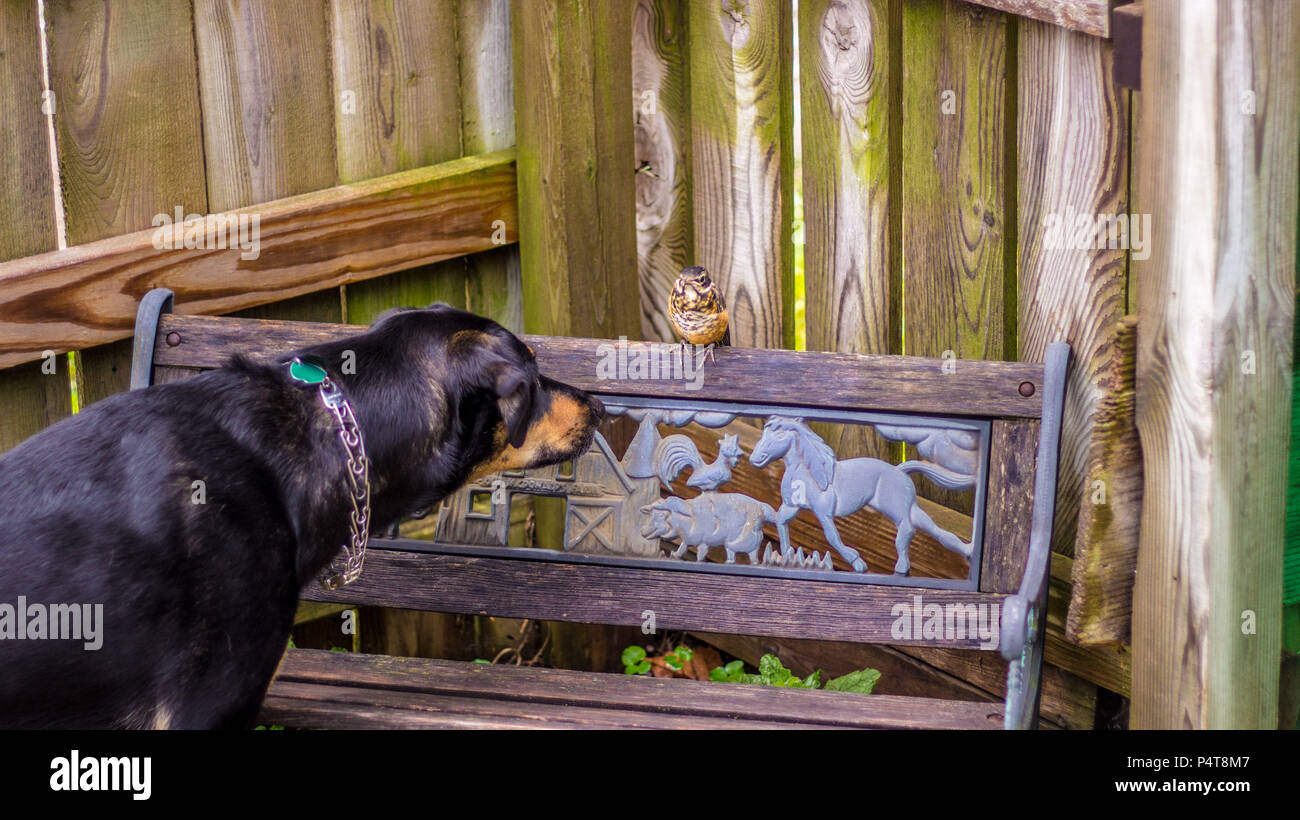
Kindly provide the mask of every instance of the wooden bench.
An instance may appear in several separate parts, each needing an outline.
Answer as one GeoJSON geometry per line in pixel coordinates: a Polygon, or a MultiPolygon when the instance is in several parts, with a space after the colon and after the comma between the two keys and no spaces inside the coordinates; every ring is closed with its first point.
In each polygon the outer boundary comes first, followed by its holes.
{"type": "MultiPolygon", "coordinates": [[[[337,591],[309,585],[306,600],[504,617],[633,626],[652,620],[656,629],[999,651],[1009,662],[1005,704],[804,690],[291,649],[263,705],[263,722],[307,727],[648,727],[1030,728],[1036,724],[1057,458],[1068,345],[1050,345],[1045,365],[731,348],[703,363],[703,382],[672,372],[648,379],[635,357],[667,356],[669,347],[573,338],[526,337],[546,375],[599,395],[610,411],[640,425],[622,457],[602,437],[583,460],[541,474],[490,478],[445,500],[434,541],[372,537],[361,578],[337,591]],[[735,564],[723,547],[687,555],[675,534],[657,538],[652,517],[689,524],[763,505],[731,490],[767,491],[760,550],[734,538],[735,564]],[[501,522],[502,492],[567,495],[565,550],[505,546],[501,522]],[[897,476],[919,472],[966,493],[973,515],[943,517],[910,540],[910,575],[899,575],[891,506],[913,525],[939,517],[932,504],[910,502],[897,476]],[[813,430],[867,426],[887,440],[909,442],[907,464],[840,460],[829,477],[818,471],[813,430]],[[671,473],[668,440],[682,453],[688,441],[704,455],[713,432],[736,435],[743,455],[734,462],[735,481],[708,481],[703,467],[697,495],[671,473]],[[843,505],[862,507],[866,475],[898,490],[849,515],[845,506],[827,523],[795,518],[790,549],[779,548],[782,512],[834,493],[843,505]],[[834,544],[842,531],[860,542],[841,551],[834,544]],[[994,633],[975,630],[982,616],[994,633]],[[660,501],[666,482],[675,501],[660,501]],[[762,450],[767,467],[749,460],[762,450]],[[970,532],[952,532],[963,519],[970,532]],[[859,556],[868,571],[853,571],[859,556]]],[[[154,290],[142,302],[136,330],[133,388],[177,380],[223,364],[237,351],[265,357],[361,332],[362,327],[171,314],[171,293],[154,290]]]]}

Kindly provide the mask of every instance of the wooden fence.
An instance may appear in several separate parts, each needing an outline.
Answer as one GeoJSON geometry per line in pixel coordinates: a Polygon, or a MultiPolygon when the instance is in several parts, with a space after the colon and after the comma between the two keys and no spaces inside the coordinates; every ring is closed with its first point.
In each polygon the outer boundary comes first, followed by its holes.
{"type": "MultiPolygon", "coordinates": [[[[151,286],[173,287],[179,310],[364,324],[390,305],[449,301],[529,332],[670,339],[663,297],[681,266],[703,263],[725,287],[737,345],[1041,361],[1047,343],[1064,337],[1074,346],[1061,458],[1044,706],[1061,725],[1090,725],[1099,687],[1130,695],[1129,620],[1143,478],[1133,421],[1135,280],[1147,223],[1125,220],[1127,244],[1105,231],[1119,217],[1155,210],[1136,193],[1142,94],[1116,84],[1108,0],[627,0],[623,2],[307,0],[170,3],[13,0],[0,5],[0,363],[0,445],[4,449],[72,411],[71,382],[81,406],[126,388],[133,307],[151,286]],[[261,256],[248,260],[236,249],[159,249],[154,220],[179,208],[185,213],[255,212],[261,218],[261,256]],[[1071,243],[1059,240],[1080,218],[1091,226],[1071,243]]],[[[836,648],[933,689],[998,694],[1002,678],[957,652],[836,648]]],[[[799,645],[782,651],[830,666],[817,647],[799,645]]],[[[755,654],[759,647],[733,638],[730,649],[755,654]]]]}

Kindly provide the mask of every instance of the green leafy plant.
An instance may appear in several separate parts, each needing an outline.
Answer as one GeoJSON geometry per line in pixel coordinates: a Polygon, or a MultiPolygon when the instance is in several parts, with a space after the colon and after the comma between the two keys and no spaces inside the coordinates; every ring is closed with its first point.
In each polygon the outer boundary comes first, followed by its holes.
{"type": "MultiPolygon", "coordinates": [[[[792,688],[817,689],[870,694],[881,675],[879,671],[872,669],[862,669],[822,683],[823,672],[819,669],[802,678],[793,674],[776,655],[766,654],[760,660],[757,674],[746,672],[744,661],[736,660],[710,670],[709,677],[711,681],[792,688]]],[[[625,648],[621,657],[626,675],[648,674],[656,663],[674,672],[681,672],[686,664],[690,663],[695,654],[689,647],[679,646],[673,651],[661,657],[649,658],[645,648],[633,644],[625,648]]]]}
{"type": "Polygon", "coordinates": [[[693,650],[684,646],[680,646],[660,658],[651,659],[647,657],[647,652],[642,646],[632,645],[625,648],[622,654],[621,659],[624,665],[624,673],[630,675],[645,674],[650,672],[654,663],[658,663],[674,672],[682,672],[686,664],[690,662],[694,656],[693,650]]]}
{"type": "Polygon", "coordinates": [[[650,671],[651,665],[646,659],[646,650],[642,647],[634,645],[626,647],[621,656],[625,674],[633,675],[646,673],[650,671]]]}
{"type": "MultiPolygon", "coordinates": [[[[737,660],[711,670],[710,679],[716,682],[724,682],[811,689],[822,688],[821,680],[822,670],[818,669],[806,677],[800,678],[787,669],[775,655],[767,654],[760,659],[758,674],[745,673],[743,661],[737,660]]],[[[862,669],[828,681],[824,689],[869,694],[880,677],[880,672],[873,669],[862,669]]]]}

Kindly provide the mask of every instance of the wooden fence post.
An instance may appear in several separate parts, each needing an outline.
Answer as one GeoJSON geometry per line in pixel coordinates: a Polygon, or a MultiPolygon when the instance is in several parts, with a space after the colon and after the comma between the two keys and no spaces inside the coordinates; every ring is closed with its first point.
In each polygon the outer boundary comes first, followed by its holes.
{"type": "MultiPolygon", "coordinates": [[[[524,299],[524,327],[529,333],[635,339],[640,337],[636,239],[631,67],[631,1],[577,3],[566,0],[513,0],[511,17],[519,189],[519,230],[524,299]]],[[[621,649],[613,629],[552,624],[550,660],[557,666],[608,671],[621,649]]],[[[554,542],[564,526],[561,506],[540,498],[534,500],[538,531],[554,542]]]]}
{"type": "Polygon", "coordinates": [[[792,216],[793,212],[792,7],[788,0],[724,0],[724,2],[689,2],[689,64],[692,144],[691,149],[694,232],[697,263],[707,267],[724,290],[732,323],[731,338],[739,347],[794,348],[792,216]]]}
{"type": "Polygon", "coordinates": [[[1145,487],[1134,603],[1132,725],[1136,728],[1277,728],[1283,536],[1290,399],[1297,194],[1297,147],[1300,62],[1293,44],[1300,39],[1300,8],[1289,2],[1147,2],[1143,39],[1143,90],[1141,200],[1152,212],[1149,259],[1139,263],[1140,304],[1137,411],[1145,464],[1145,487]]]}
{"type": "Polygon", "coordinates": [[[633,126],[629,110],[631,99],[631,3],[572,3],[559,0],[515,1],[512,10],[520,221],[525,327],[529,333],[637,338],[639,334],[636,270],[633,126]]]}

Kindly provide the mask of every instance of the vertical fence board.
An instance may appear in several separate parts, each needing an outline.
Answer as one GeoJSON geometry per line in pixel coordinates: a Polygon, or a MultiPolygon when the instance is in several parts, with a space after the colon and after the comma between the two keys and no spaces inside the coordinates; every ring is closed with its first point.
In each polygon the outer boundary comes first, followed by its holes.
{"type": "Polygon", "coordinates": [[[1119,241],[1111,248],[1108,227],[1116,216],[1127,213],[1127,110],[1123,93],[1111,80],[1112,48],[1108,41],[1046,23],[1022,20],[1019,35],[1018,197],[1019,205],[1018,354],[1022,361],[1041,361],[1050,342],[1059,338],[1071,343],[1072,355],[1064,409],[1053,548],[1068,555],[1075,555],[1074,539],[1094,418],[1104,393],[1117,388],[1108,379],[1121,354],[1113,339],[1125,306],[1125,251],[1119,241]]]}
{"type": "MultiPolygon", "coordinates": [[[[1014,82],[1007,83],[1008,44],[1013,24],[1007,15],[952,0],[926,0],[904,4],[903,15],[903,225],[905,266],[903,274],[903,352],[913,355],[1002,360],[1014,357],[1014,310],[1008,304],[1008,288],[1014,293],[1014,225],[1014,168],[1006,154],[1009,135],[1014,134],[1014,82]]],[[[949,492],[921,482],[921,494],[964,512],[971,512],[972,503],[966,494],[949,492]]]]}
{"type": "Polygon", "coordinates": [[[904,118],[903,185],[904,277],[904,338],[906,354],[938,357],[947,349],[961,358],[1005,360],[1015,351],[1006,335],[1005,256],[1013,225],[1008,223],[1004,134],[1011,125],[1007,120],[1006,48],[1008,23],[1005,15],[951,0],[924,0],[905,4],[903,12],[904,118]]]}
{"type": "MultiPolygon", "coordinates": [[[[339,182],[347,183],[453,159],[461,155],[460,117],[455,4],[449,0],[416,4],[395,3],[390,0],[331,0],[334,69],[334,98],[339,182]]],[[[346,321],[365,325],[390,306],[424,306],[438,300],[465,308],[465,263],[458,259],[420,267],[346,287],[346,321]]]]}
{"type": "MultiPolygon", "coordinates": [[[[622,2],[581,5],[559,0],[514,0],[511,21],[518,157],[520,236],[525,328],[530,333],[635,338],[639,336],[632,121],[627,108],[632,99],[631,30],[633,4],[622,2]]],[[[552,662],[559,667],[605,670],[615,663],[621,648],[612,629],[576,627],[559,623],[550,625],[552,662]]],[[[563,521],[554,505],[536,503],[538,542],[558,543],[563,521]]]]}
{"type": "Polygon", "coordinates": [[[1277,728],[1287,443],[1290,406],[1297,214],[1297,143],[1300,127],[1300,6],[1226,0],[1213,5],[1148,3],[1143,29],[1143,165],[1140,170],[1142,202],[1152,210],[1151,257],[1139,263],[1141,323],[1137,377],[1137,420],[1143,447],[1145,482],[1134,604],[1132,725],[1136,728],[1277,728]]]}
{"type": "Polygon", "coordinates": [[[802,90],[803,188],[809,349],[864,353],[888,353],[897,348],[897,301],[900,252],[891,215],[899,213],[901,203],[892,200],[898,169],[890,150],[891,131],[900,124],[891,117],[891,85],[901,79],[890,76],[890,50],[898,45],[890,0],[806,0],[800,4],[800,30],[802,90]]]}
{"type": "Polygon", "coordinates": [[[200,84],[204,110],[204,149],[211,211],[223,211],[335,185],[334,138],[325,10],[322,3],[305,0],[237,2],[230,0],[194,0],[200,84]]]}
{"type": "Polygon", "coordinates": [[[528,332],[637,338],[636,284],[635,207],[632,124],[626,108],[631,98],[630,5],[615,3],[581,7],[553,0],[511,4],[518,144],[518,164],[525,321],[528,332]]]}
{"type": "MultiPolygon", "coordinates": [[[[900,203],[898,196],[901,181],[895,137],[900,126],[896,95],[901,78],[892,73],[901,39],[900,5],[892,0],[804,0],[799,7],[803,197],[805,236],[806,323],[808,349],[860,353],[890,353],[898,350],[901,288],[900,203]]],[[[820,431],[838,453],[886,458],[889,447],[866,427],[837,425],[820,431]]]]}
{"type": "MultiPolygon", "coordinates": [[[[56,249],[52,169],[45,116],[42,112],[42,75],[36,3],[0,3],[0,105],[5,113],[0,118],[0,215],[0,261],[56,249]]],[[[43,373],[39,361],[0,372],[0,454],[71,411],[65,357],[55,359],[56,373],[43,373]]]]}
{"type": "Polygon", "coordinates": [[[697,262],[704,265],[723,288],[731,319],[731,339],[735,345],[770,348],[793,347],[792,145],[791,48],[792,28],[790,4],[779,0],[735,0],[723,3],[690,3],[689,28],[693,214],[697,262]]]}
{"type": "Polygon", "coordinates": [[[689,106],[687,7],[683,0],[638,0],[633,19],[632,62],[633,78],[633,118],[635,131],[636,217],[641,326],[645,340],[677,340],[666,316],[666,298],[680,269],[694,263],[689,106]]]}
{"type": "MultiPolygon", "coordinates": [[[[191,14],[186,4],[155,7],[136,3],[101,4],[59,1],[47,4],[51,88],[56,99],[55,118],[69,244],[79,244],[151,227],[155,214],[166,214],[170,220],[178,206],[187,214],[207,212],[207,192],[202,167],[203,151],[191,14]]],[[[131,353],[129,340],[85,350],[78,355],[81,406],[128,388],[131,353]]],[[[65,293],[62,298],[75,301],[75,293],[65,293]]],[[[140,297],[150,284],[140,282],[140,297]]]]}
{"type": "Polygon", "coordinates": [[[208,203],[202,168],[203,150],[191,20],[187,5],[107,4],[60,1],[47,4],[51,84],[57,103],[55,114],[69,245],[74,245],[150,227],[155,215],[182,206],[186,213],[204,213],[208,203]]]}
{"type": "MultiPolygon", "coordinates": [[[[462,152],[467,155],[504,149],[515,145],[513,74],[508,63],[511,53],[510,0],[460,0],[457,6],[457,26],[460,67],[462,152]]],[[[515,245],[468,256],[464,260],[467,270],[467,309],[491,317],[513,332],[523,332],[523,304],[519,249],[515,245]]]]}
{"type": "Polygon", "coordinates": [[[0,4],[0,102],[4,107],[4,115],[0,119],[0,215],[0,260],[13,259],[57,248],[53,193],[53,182],[46,118],[42,110],[42,66],[40,58],[40,36],[36,3],[0,4]]]}
{"type": "MultiPolygon", "coordinates": [[[[204,147],[210,211],[219,212],[331,186],[337,182],[326,14],[323,4],[297,0],[287,2],[215,0],[195,0],[194,6],[200,89],[204,112],[204,147]]],[[[337,288],[241,312],[241,316],[298,320],[339,321],[342,317],[337,288]]]]}

